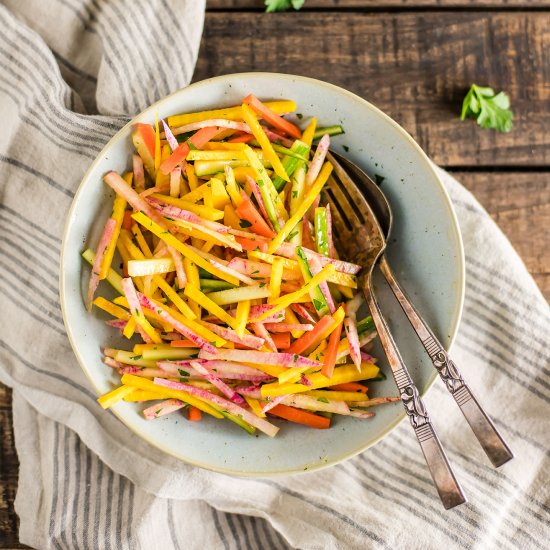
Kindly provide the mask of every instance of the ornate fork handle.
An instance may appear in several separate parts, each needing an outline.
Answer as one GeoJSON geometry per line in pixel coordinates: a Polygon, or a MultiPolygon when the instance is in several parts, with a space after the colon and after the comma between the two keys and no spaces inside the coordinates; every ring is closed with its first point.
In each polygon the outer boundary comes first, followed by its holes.
{"type": "Polygon", "coordinates": [[[381,342],[387,357],[406,412],[413,427],[427,464],[429,470],[444,507],[449,509],[466,502],[466,498],[453,472],[424,405],[403,361],[394,340],[382,315],[372,291],[370,276],[364,287],[364,294],[381,342]]]}
{"type": "Polygon", "coordinates": [[[386,259],[383,255],[379,263],[380,268],[416,333],[430,357],[435,367],[448,390],[453,396],[479,442],[494,466],[498,467],[513,458],[513,454],[493,423],[476,399],[461,375],[457,367],[414,306],[408,299],[405,293],[394,276],[386,259]]]}

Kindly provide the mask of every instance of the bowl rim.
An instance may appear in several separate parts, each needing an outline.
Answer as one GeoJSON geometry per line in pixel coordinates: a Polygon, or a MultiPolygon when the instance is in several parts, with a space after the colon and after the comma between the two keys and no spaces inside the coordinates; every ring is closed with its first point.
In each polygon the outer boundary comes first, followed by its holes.
{"type": "MultiPolygon", "coordinates": [[[[456,256],[459,271],[457,285],[458,301],[455,305],[451,320],[450,340],[446,350],[451,349],[456,339],[463,311],[465,294],[465,259],[463,242],[456,213],[449,195],[433,163],[420,146],[406,130],[388,115],[364,98],[340,86],[313,78],[299,75],[258,71],[251,71],[239,73],[231,73],[201,80],[179,89],[155,102],[132,118],[110,138],[83,175],[73,199],[64,224],[59,265],[59,288],[62,316],[69,341],[79,364],[97,394],[101,393],[76,344],[68,319],[65,289],[65,259],[68,254],[67,241],[78,200],[92,172],[108,151],[138,119],[155,112],[161,104],[189,90],[209,86],[212,82],[221,81],[236,77],[246,79],[262,77],[311,83],[343,95],[354,101],[361,103],[397,131],[416,151],[424,163],[424,168],[432,175],[442,194],[454,229],[456,243],[458,248],[456,256]]],[[[397,419],[386,427],[383,433],[368,443],[346,453],[327,463],[321,461],[304,470],[289,469],[270,472],[248,470],[244,471],[218,467],[185,457],[151,438],[128,420],[123,412],[119,410],[119,404],[115,404],[110,410],[130,430],[151,445],[171,456],[188,464],[219,473],[244,477],[277,477],[294,474],[305,474],[319,471],[341,463],[360,454],[378,443],[393,432],[403,421],[407,415],[403,409],[397,419]]],[[[431,389],[437,377],[437,371],[433,369],[425,390],[419,394],[424,397],[431,389]]]]}

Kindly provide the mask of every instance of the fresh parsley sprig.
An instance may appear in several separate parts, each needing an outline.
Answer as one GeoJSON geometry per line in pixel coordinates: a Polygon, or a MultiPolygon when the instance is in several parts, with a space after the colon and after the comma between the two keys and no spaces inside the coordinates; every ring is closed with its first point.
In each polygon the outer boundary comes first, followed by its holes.
{"type": "Polygon", "coordinates": [[[301,9],[305,1],[306,0],[265,0],[266,12],[285,11],[292,7],[295,11],[301,9]]]}
{"type": "Polygon", "coordinates": [[[496,95],[492,88],[488,87],[484,87],[473,84],[464,99],[462,107],[461,120],[464,120],[466,117],[475,118],[478,124],[484,128],[494,129],[500,132],[509,132],[512,128],[513,113],[510,109],[510,101],[508,95],[502,91],[496,95]]]}

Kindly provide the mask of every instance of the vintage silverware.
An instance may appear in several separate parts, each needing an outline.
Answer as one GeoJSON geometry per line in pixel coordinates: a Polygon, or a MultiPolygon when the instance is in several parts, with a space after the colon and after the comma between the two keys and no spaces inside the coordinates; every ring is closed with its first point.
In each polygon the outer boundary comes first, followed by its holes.
{"type": "Polygon", "coordinates": [[[332,217],[342,249],[346,251],[348,258],[363,267],[360,283],[362,288],[382,345],[387,357],[406,412],[413,427],[435,485],[445,508],[449,509],[466,502],[466,498],[453,472],[416,387],[405,365],[378,305],[372,289],[372,273],[375,265],[385,250],[386,243],[384,234],[376,218],[362,194],[333,155],[329,155],[329,159],[334,167],[334,172],[326,188],[327,199],[331,206],[332,217]]]}
{"type": "MultiPolygon", "coordinates": [[[[452,395],[465,417],[486,454],[494,466],[498,467],[512,459],[514,455],[493,423],[481,406],[462,377],[457,367],[439,341],[410,300],[396,279],[383,252],[379,260],[378,265],[434,365],[446,387],[452,395]]],[[[372,181],[368,175],[348,159],[335,155],[361,192],[365,196],[377,219],[387,240],[390,233],[392,224],[392,214],[390,206],[384,194],[376,183],[372,181]]]]}

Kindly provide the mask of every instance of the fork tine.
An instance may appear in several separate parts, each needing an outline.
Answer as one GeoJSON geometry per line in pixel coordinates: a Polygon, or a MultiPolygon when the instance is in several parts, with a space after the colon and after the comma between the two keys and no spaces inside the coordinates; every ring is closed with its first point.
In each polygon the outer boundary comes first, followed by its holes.
{"type": "Polygon", "coordinates": [[[326,193],[327,201],[331,207],[331,211],[332,221],[334,225],[336,230],[332,235],[338,236],[341,242],[351,237],[352,234],[347,225],[342,215],[339,206],[335,202],[332,196],[332,193],[328,192],[326,193]]]}
{"type": "Polygon", "coordinates": [[[334,178],[344,191],[344,194],[348,195],[351,199],[350,203],[354,210],[358,209],[365,221],[367,219],[372,215],[366,199],[362,193],[358,189],[356,184],[341,165],[335,158],[335,157],[328,152],[328,156],[334,168],[333,175],[338,176],[334,178]]]}

